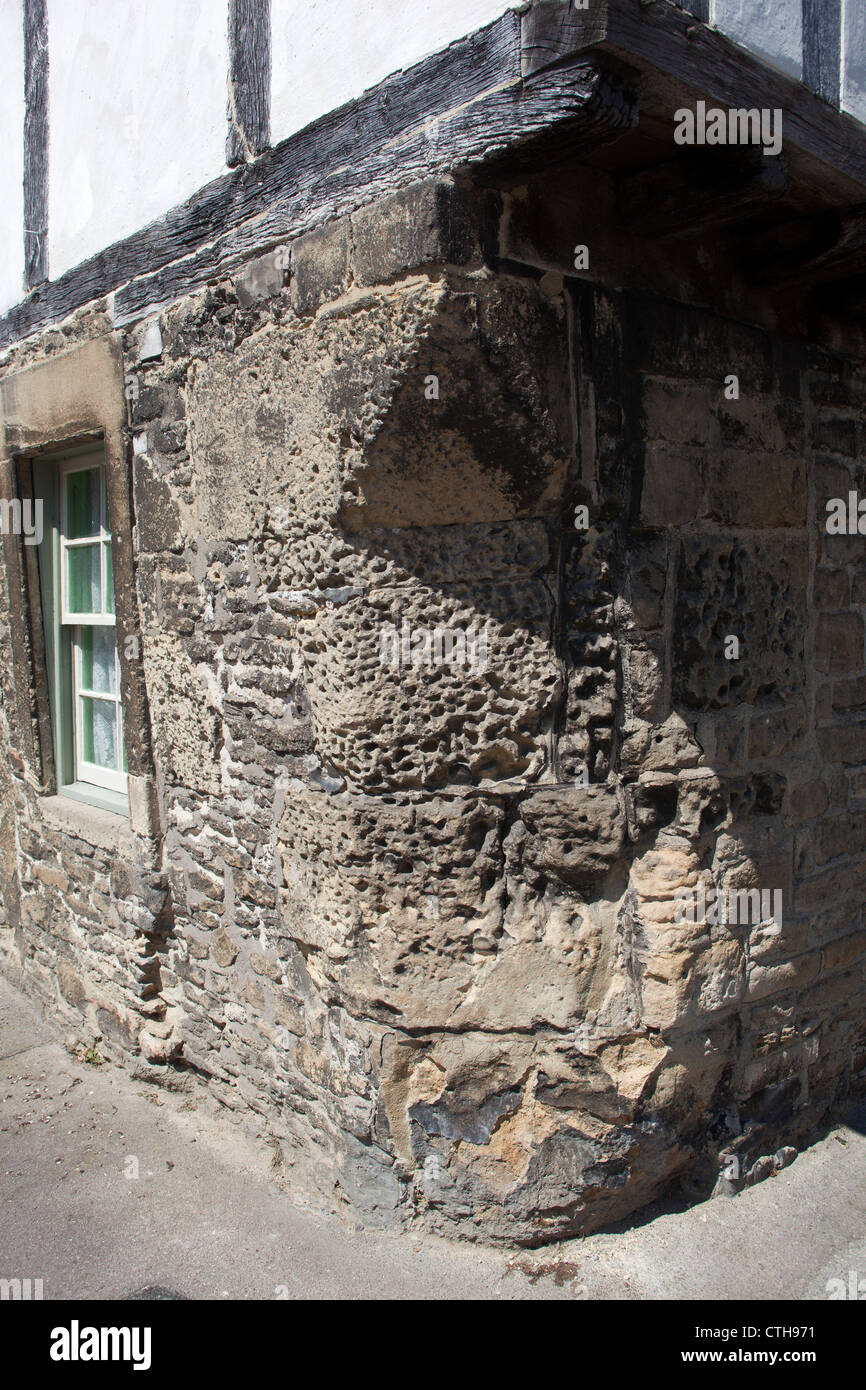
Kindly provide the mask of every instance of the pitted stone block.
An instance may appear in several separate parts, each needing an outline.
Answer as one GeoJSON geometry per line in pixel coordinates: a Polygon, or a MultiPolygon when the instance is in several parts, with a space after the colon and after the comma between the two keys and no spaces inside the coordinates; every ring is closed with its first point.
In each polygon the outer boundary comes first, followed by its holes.
{"type": "Polygon", "coordinates": [[[736,702],[753,703],[773,699],[790,700],[802,689],[805,678],[805,637],[808,560],[805,538],[765,536],[754,542],[715,535],[684,535],[679,572],[675,634],[674,679],[676,698],[691,709],[717,709],[736,702]],[[739,658],[725,658],[726,640],[731,635],[739,640],[739,658]]]}

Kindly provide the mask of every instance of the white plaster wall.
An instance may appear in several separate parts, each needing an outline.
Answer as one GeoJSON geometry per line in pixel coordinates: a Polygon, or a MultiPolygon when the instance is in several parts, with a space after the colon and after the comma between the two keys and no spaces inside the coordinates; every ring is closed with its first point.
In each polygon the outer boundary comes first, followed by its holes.
{"type": "Polygon", "coordinates": [[[842,73],[842,109],[866,123],[866,0],[843,0],[842,73]]]}
{"type": "MultiPolygon", "coordinates": [[[[766,63],[798,78],[802,78],[802,0],[711,0],[710,15],[711,22],[737,44],[748,49],[766,63]]],[[[854,5],[865,4],[866,0],[853,0],[854,5]]]]}
{"type": "Polygon", "coordinates": [[[519,4],[517,0],[413,0],[272,0],[272,140],[274,144],[357,96],[386,77],[487,24],[519,4]]]}
{"type": "Polygon", "coordinates": [[[49,270],[52,279],[113,242],[133,232],[189,196],[224,170],[226,122],[227,14],[226,0],[48,0],[50,70],[49,79],[49,270]]]}
{"type": "Polygon", "coordinates": [[[4,312],[22,298],[24,269],[23,225],[23,188],[24,57],[22,0],[0,0],[0,128],[4,134],[0,164],[0,312],[4,312]]]}

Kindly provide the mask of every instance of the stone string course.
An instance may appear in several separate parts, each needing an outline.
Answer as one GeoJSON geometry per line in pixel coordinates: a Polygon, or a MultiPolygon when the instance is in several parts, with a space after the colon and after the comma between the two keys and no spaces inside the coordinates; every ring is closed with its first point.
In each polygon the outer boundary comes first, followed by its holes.
{"type": "MultiPolygon", "coordinates": [[[[99,842],[51,813],[22,757],[8,641],[1,640],[0,872],[5,896],[1,957],[87,1043],[161,1085],[190,1086],[269,1134],[287,1184],[373,1224],[430,1227],[485,1239],[535,1243],[622,1219],[684,1176],[712,1186],[728,1154],[748,1182],[771,1171],[863,1077],[866,1004],[866,686],[863,539],[824,533],[825,500],[866,486],[865,363],[674,302],[483,256],[471,218],[446,248],[428,184],[311,234],[162,312],[157,323],[124,327],[137,608],[163,830],[99,842]],[[381,630],[407,621],[414,628],[487,626],[488,667],[381,665],[381,630]],[[677,920],[677,890],[706,887],[782,889],[782,932],[677,920]],[[739,374],[741,398],[724,399],[726,372],[739,374]],[[728,634],[740,638],[740,660],[723,655],[728,634]],[[589,506],[589,530],[573,526],[578,504],[589,506]]],[[[110,305],[98,305],[9,354],[4,373],[108,330],[110,305]]],[[[22,621],[6,585],[2,624],[22,621]]]]}

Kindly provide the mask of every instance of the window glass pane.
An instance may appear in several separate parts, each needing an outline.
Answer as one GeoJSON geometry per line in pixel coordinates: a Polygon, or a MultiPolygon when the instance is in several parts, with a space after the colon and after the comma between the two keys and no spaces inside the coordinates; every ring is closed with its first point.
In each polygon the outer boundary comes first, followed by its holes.
{"type": "Polygon", "coordinates": [[[73,471],[66,475],[66,537],[71,539],[100,535],[100,470],[96,468],[73,471]]]}
{"type": "Polygon", "coordinates": [[[112,627],[81,627],[81,684],[83,689],[103,693],[116,694],[115,631],[112,627]]]}
{"type": "Polygon", "coordinates": [[[81,697],[83,754],[85,761],[107,769],[117,769],[116,706],[114,702],[90,699],[86,697],[81,697]]]}
{"type": "Polygon", "coordinates": [[[109,613],[114,613],[114,595],[113,578],[112,555],[110,543],[106,543],[104,548],[105,550],[105,564],[106,586],[105,603],[104,612],[109,613]]]}
{"type": "Polygon", "coordinates": [[[71,613],[101,613],[100,545],[98,544],[70,548],[66,550],[67,566],[67,608],[71,613]]]}

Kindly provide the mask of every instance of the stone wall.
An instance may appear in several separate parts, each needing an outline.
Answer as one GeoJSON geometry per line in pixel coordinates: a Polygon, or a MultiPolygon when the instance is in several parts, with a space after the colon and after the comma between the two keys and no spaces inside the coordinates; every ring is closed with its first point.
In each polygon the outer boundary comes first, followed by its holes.
{"type": "MultiPolygon", "coordinates": [[[[71,825],[41,786],[22,729],[21,664],[2,643],[4,966],[43,996],[103,1052],[166,1084],[192,1084],[273,1136],[288,1183],[379,1224],[409,1224],[529,1243],[595,1228],[636,1210],[678,1177],[737,1185],[771,1172],[863,1075],[866,991],[862,891],[866,867],[862,539],[825,533],[826,502],[862,485],[864,362],[635,288],[619,290],[550,267],[529,243],[499,259],[500,199],[429,182],[281,247],[120,335],[130,411],[125,437],[134,519],[133,655],[140,653],[159,816],[119,834],[80,807],[71,825]],[[683,890],[781,891],[782,912],[741,926],[682,917],[683,890]],[[462,660],[427,665],[423,632],[473,633],[462,660]]],[[[4,376],[107,331],[100,306],[9,355],[4,376]]],[[[21,623],[23,595],[6,563],[5,621],[21,623]]]]}

